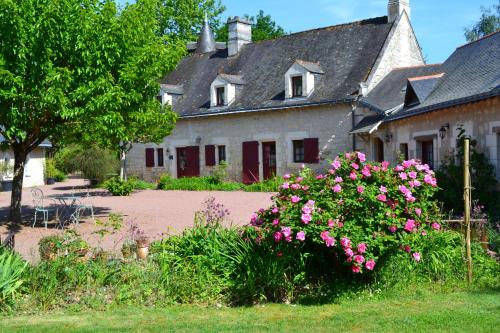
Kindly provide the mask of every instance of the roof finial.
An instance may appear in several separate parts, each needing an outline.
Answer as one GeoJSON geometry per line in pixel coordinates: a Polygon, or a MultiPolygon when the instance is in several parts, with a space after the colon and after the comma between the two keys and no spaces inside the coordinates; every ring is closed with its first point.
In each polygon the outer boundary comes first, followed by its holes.
{"type": "Polygon", "coordinates": [[[205,13],[205,18],[203,26],[201,30],[200,35],[198,40],[196,52],[199,53],[207,53],[211,52],[216,51],[216,42],[208,21],[208,15],[206,10],[205,13]]]}

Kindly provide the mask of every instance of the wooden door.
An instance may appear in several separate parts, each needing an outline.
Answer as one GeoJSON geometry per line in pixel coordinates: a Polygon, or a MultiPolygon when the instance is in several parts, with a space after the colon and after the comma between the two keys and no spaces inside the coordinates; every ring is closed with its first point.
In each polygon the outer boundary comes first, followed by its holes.
{"type": "Polygon", "coordinates": [[[252,141],[248,142],[243,142],[242,150],[243,152],[243,159],[242,164],[243,168],[242,177],[243,183],[248,184],[254,183],[259,181],[259,160],[258,145],[259,145],[257,141],[252,141]]]}
{"type": "Polygon", "coordinates": [[[192,146],[188,147],[177,148],[177,178],[192,177],[197,177],[200,175],[199,146],[192,146]]]}
{"type": "Polygon", "coordinates": [[[383,162],[384,160],[384,145],[383,141],[378,138],[375,138],[374,141],[375,160],[378,162],[383,162]]]}
{"type": "Polygon", "coordinates": [[[421,142],[422,150],[422,162],[423,164],[427,164],[432,168],[434,167],[433,144],[433,140],[429,140],[427,141],[423,141],[421,142]]]}
{"type": "Polygon", "coordinates": [[[276,175],[276,142],[265,142],[262,144],[263,156],[263,176],[265,180],[272,178],[276,175]]]}

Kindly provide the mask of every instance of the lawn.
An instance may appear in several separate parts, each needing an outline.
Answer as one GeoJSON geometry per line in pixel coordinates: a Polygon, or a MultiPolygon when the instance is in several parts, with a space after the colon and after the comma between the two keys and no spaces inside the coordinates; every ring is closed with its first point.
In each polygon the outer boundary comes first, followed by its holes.
{"type": "Polygon", "coordinates": [[[218,309],[214,307],[178,306],[154,309],[121,308],[100,312],[76,313],[54,313],[32,316],[3,317],[0,322],[0,332],[157,332],[194,331],[211,332],[234,331],[269,332],[281,331],[292,332],[306,331],[323,332],[402,332],[455,332],[459,331],[482,332],[495,332],[500,325],[500,291],[496,291],[442,294],[425,294],[417,296],[343,302],[342,304],[314,306],[270,305],[250,307],[218,309]]]}

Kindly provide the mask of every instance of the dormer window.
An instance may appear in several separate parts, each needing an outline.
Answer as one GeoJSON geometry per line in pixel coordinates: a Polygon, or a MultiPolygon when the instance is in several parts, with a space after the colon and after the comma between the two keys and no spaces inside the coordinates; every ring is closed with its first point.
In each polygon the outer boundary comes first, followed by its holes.
{"type": "Polygon", "coordinates": [[[302,97],[303,95],[303,77],[301,76],[295,76],[293,77],[292,78],[292,97],[302,97]]]}
{"type": "Polygon", "coordinates": [[[158,95],[157,94],[157,99],[162,105],[166,105],[167,104],[172,105],[175,98],[179,97],[179,96],[183,95],[184,91],[182,85],[160,84],[160,91],[158,95]]]}
{"type": "Polygon", "coordinates": [[[225,105],[225,88],[223,87],[217,87],[216,90],[216,106],[221,106],[225,105]]]}
{"type": "Polygon", "coordinates": [[[308,62],[300,60],[296,60],[295,62],[288,70],[285,74],[285,98],[288,99],[309,97],[314,91],[315,82],[319,76],[324,73],[319,63],[308,62]]]}
{"type": "Polygon", "coordinates": [[[238,87],[244,84],[244,82],[240,76],[236,75],[223,74],[219,74],[215,80],[211,83],[210,106],[213,107],[223,107],[228,106],[233,103],[236,98],[238,87]]]}

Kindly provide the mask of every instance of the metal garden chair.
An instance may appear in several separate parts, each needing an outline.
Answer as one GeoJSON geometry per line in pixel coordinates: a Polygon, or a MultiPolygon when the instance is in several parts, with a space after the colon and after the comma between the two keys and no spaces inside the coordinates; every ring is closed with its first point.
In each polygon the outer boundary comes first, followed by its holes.
{"type": "Polygon", "coordinates": [[[38,213],[41,213],[43,216],[43,221],[47,230],[47,226],[49,218],[49,214],[54,211],[56,211],[56,217],[58,214],[58,209],[51,208],[45,206],[44,201],[45,197],[44,196],[43,191],[37,188],[32,188],[31,191],[32,198],[35,210],[33,227],[35,227],[37,220],[38,213]]]}
{"type": "Polygon", "coordinates": [[[95,222],[94,207],[92,200],[92,196],[90,194],[89,188],[85,187],[87,188],[81,189],[74,189],[74,196],[80,198],[77,202],[75,212],[72,214],[71,219],[74,224],[79,224],[80,219],[86,211],[90,211],[92,220],[95,222]]]}

